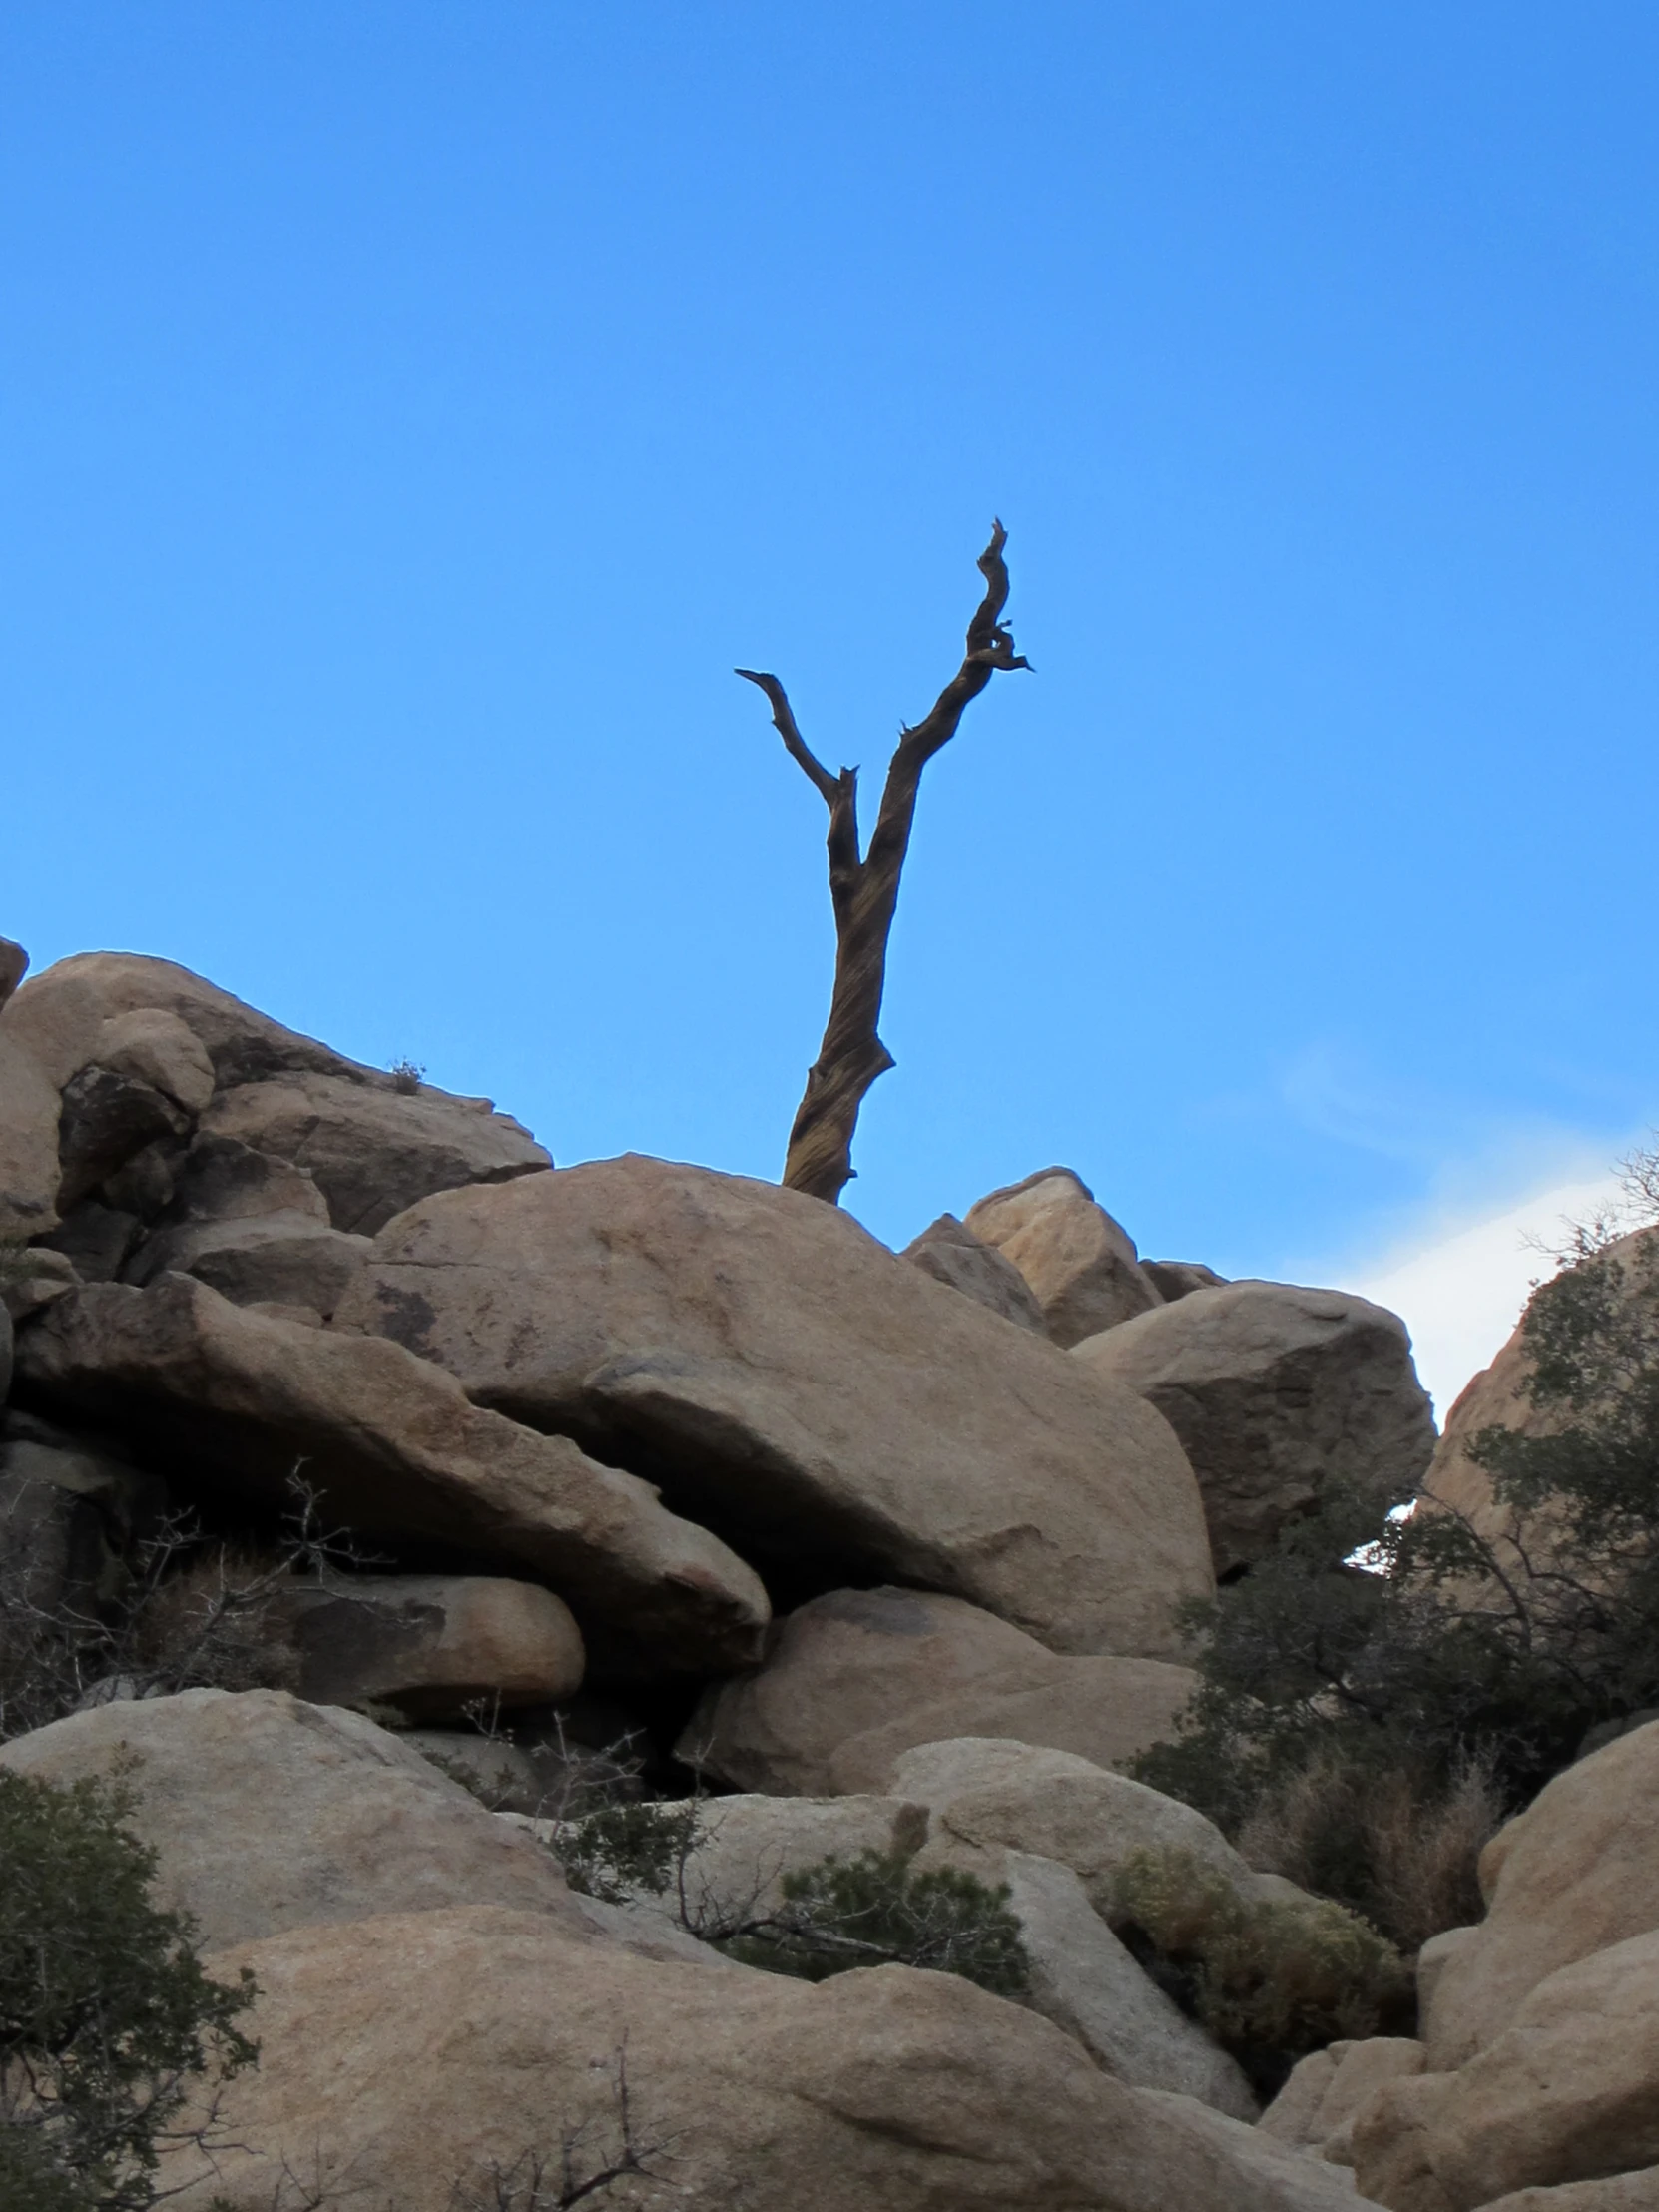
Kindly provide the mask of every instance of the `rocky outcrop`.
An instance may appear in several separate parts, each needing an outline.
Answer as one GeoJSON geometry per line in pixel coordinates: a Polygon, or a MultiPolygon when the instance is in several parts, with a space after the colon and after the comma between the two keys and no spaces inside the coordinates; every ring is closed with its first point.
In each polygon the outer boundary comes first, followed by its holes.
{"type": "Polygon", "coordinates": [[[307,1168],[326,1200],[333,1227],[355,1235],[371,1235],[405,1208],[433,1192],[503,1181],[551,1168],[551,1158],[517,1122],[493,1110],[488,1100],[462,1100],[423,1086],[409,1093],[334,1074],[298,1071],[224,1092],[203,1120],[203,1130],[307,1168]]]}
{"type": "Polygon", "coordinates": [[[1115,1914],[1114,1883],[1125,1863],[1135,1851],[1175,1849],[1189,1853],[1249,1900],[1261,1896],[1269,1879],[1254,1874],[1210,1822],[1189,1806],[1069,1754],[1008,1741],[967,1739],[918,1747],[895,1762],[889,1786],[892,1794],[928,1808],[931,1851],[947,1840],[956,1864],[994,1867],[1002,1851],[1015,1850],[1062,1863],[1078,1875],[1095,1911],[1110,1922],[1115,1914]]]}
{"type": "Polygon", "coordinates": [[[575,1938],[552,1918],[478,1907],[297,1932],[220,1954],[211,1963],[222,1978],[249,1966],[263,1991],[253,2020],[262,2063],[226,2087],[224,2133],[248,2148],[176,2201],[195,2212],[220,2193],[235,2212],[268,2212],[284,2153],[298,2166],[323,2144],[367,2199],[395,2201],[406,2212],[449,2212],[455,2184],[487,2186],[489,2171],[541,2151],[556,2169],[567,2136],[586,2174],[618,2147],[617,2053],[625,2048],[633,2140],[666,2153],[651,2162],[686,2203],[743,2203],[754,2212],[1353,2212],[1348,2179],[1186,2099],[1130,2089],[1109,2078],[1055,2025],[953,1977],[890,1967],[844,1974],[815,1987],[784,1977],[647,1961],[600,1941],[575,1938]]]}
{"type": "Polygon", "coordinates": [[[827,1593],[776,1623],[763,1666],[710,1690],[679,1741],[681,1760],[750,1791],[814,1796],[832,1791],[880,1791],[899,1756],[916,1744],[960,1735],[997,1735],[1060,1748],[1109,1765],[1166,1736],[1195,1684],[1189,1669],[1158,1661],[1057,1655],[1005,1622],[959,1599],[889,1587],[827,1593]]]}
{"type": "Polygon", "coordinates": [[[899,1255],[939,1282],[943,1282],[1002,1318],[1039,1335],[1046,1335],[1046,1323],[1035,1297],[1018,1269],[1002,1254],[975,1236],[954,1215],[944,1214],[931,1224],[899,1255]]]}
{"type": "Polygon", "coordinates": [[[387,1341],[333,1334],[239,1309],[191,1278],[170,1276],[148,1289],[90,1285],[57,1302],[31,1325],[18,1364],[36,1400],[73,1409],[77,1419],[108,1422],[218,1494],[282,1496],[298,1461],[332,1517],[363,1534],[436,1540],[466,1559],[527,1570],[563,1595],[590,1634],[608,1635],[636,1663],[719,1671],[753,1658],[769,1607],[756,1575],[710,1533],[664,1510],[650,1484],[587,1457],[567,1438],[545,1436],[471,1404],[452,1378],[387,1341]]]}
{"type": "Polygon", "coordinates": [[[334,1324],[389,1336],[456,1375],[474,1398],[540,1428],[572,1431],[592,1450],[650,1472],[677,1505],[779,1576],[833,1583],[891,1577],[958,1595],[1000,1614],[1059,1651],[1174,1656],[1176,1602],[1211,1585],[1198,1487],[1166,1422],[1130,1389],[1102,1381],[895,1258],[841,1212],[790,1190],[633,1156],[423,1200],[386,1229],[334,1324]]]}
{"type": "Polygon", "coordinates": [[[1431,1403],[1416,1379],[1406,1330],[1394,1315],[1351,1294],[1252,1281],[1202,1289],[1085,1341],[1071,1355],[1092,1373],[1130,1385],[1161,1411],[1178,1434],[1203,1491],[1216,1572],[1223,1576],[1265,1554],[1286,1521],[1308,1511],[1327,1480],[1349,1480],[1404,1498],[1413,1491],[1435,1451],[1431,1403]]]}
{"type": "Polygon", "coordinates": [[[1459,2067],[1506,2032],[1523,1998],[1547,1976],[1608,1946],[1659,1929],[1659,1723],[1650,1722],[1559,1774],[1522,1814],[1496,1833],[1480,1858],[1480,1881],[1489,1908],[1485,1920],[1444,1951],[1425,2002],[1423,2031],[1430,2068],[1437,2072],[1459,2067]]]}
{"type": "Polygon", "coordinates": [[[1398,2037],[1375,2037],[1362,2040],[1339,2040],[1300,2059],[1279,2095],[1262,2115],[1259,2124],[1265,2134],[1334,2163],[1352,2166],[1354,2122],[1386,2084],[1421,2074],[1425,2055],[1420,2041],[1398,2037]]]}
{"type": "Polygon", "coordinates": [[[332,1576],[321,1586],[300,1586],[294,1593],[300,1694],[312,1703],[344,1706],[387,1705],[414,1720],[460,1719],[473,1702],[506,1710],[560,1702],[581,1688],[585,1659],[581,1635],[567,1606],[542,1586],[498,1577],[431,1575],[332,1576]]]}
{"type": "Polygon", "coordinates": [[[197,1688],[172,1697],[101,1705],[0,1747],[0,1768],[64,1785],[91,1777],[122,1778],[134,1799],[130,1827],[158,1853],[154,1895],[161,1907],[194,1915],[204,1948],[217,1948],[298,1928],[473,1903],[566,1914],[573,1927],[585,1926],[555,1864],[530,1835],[501,1822],[394,1737],[360,1716],[268,1690],[239,1694],[197,1688]]]}
{"type": "Polygon", "coordinates": [[[1456,2072],[1427,2073],[1383,2087],[1359,2113],[1352,2124],[1353,2157],[1360,2192],[1396,2212],[1468,2212],[1514,2190],[1591,2180],[1659,2163],[1659,1931],[1599,1949],[1536,1982],[1492,2041],[1456,2072]]]}
{"type": "MultiPolygon", "coordinates": [[[[4,1037],[27,1058],[62,1104],[54,1124],[58,1169],[50,1185],[58,1211],[69,1215],[88,1202],[132,1221],[118,1254],[97,1274],[114,1275],[133,1251],[142,1227],[168,1205],[178,1164],[197,1127],[308,1167],[328,1209],[321,1225],[354,1234],[374,1229],[415,1198],[459,1184],[537,1172],[552,1165],[548,1154],[516,1123],[483,1100],[460,1098],[361,1065],[281,1026],[174,963],[128,955],[91,954],[61,962],[24,986],[6,1008],[4,1037]]],[[[38,1136],[17,1175],[26,1184],[39,1148],[38,1136]]],[[[6,1154],[0,1151],[0,1201],[8,1185],[6,1154]]],[[[50,1216],[29,1222],[31,1235],[51,1228],[50,1216]]],[[[0,1051],[0,1093],[7,1087],[6,1055],[0,1051]]],[[[114,1243],[113,1225],[103,1220],[104,1248],[114,1243]]],[[[78,1225],[83,1248],[91,1223],[78,1225]]]]}
{"type": "Polygon", "coordinates": [[[1132,1239],[1094,1200],[1090,1189],[1070,1170],[1056,1166],[981,1199],[966,1216],[967,1230],[1012,1261],[1033,1292],[1052,1340],[1064,1349],[1159,1305],[1163,1297],[1141,1267],[1132,1239]]]}
{"type": "Polygon", "coordinates": [[[56,1088],[62,1088],[79,1070],[97,1062],[106,1025],[129,1015],[164,1013],[175,1017],[207,1053],[216,1086],[224,1089],[284,1073],[317,1072],[391,1090],[393,1078],[348,1059],[314,1040],[290,1030],[175,962],[138,955],[94,951],[59,961],[24,985],[4,1011],[11,1035],[33,1052],[56,1088]]]}

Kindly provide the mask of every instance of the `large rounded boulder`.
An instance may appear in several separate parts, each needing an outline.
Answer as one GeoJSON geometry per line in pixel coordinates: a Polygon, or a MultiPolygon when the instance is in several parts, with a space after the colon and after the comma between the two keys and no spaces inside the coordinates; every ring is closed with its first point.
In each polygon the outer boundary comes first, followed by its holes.
{"type": "Polygon", "coordinates": [[[333,1324],[389,1337],[456,1376],[474,1400],[536,1427],[571,1434],[596,1455],[659,1481],[670,1504],[719,1533],[787,1591],[892,1579],[954,1594],[1002,1615],[1057,1651],[1177,1656],[1176,1604],[1212,1587],[1199,1487],[1171,1427],[1146,1400],[902,1262],[840,1211],[786,1188],[633,1156],[427,1198],[384,1227],[333,1324]]]}

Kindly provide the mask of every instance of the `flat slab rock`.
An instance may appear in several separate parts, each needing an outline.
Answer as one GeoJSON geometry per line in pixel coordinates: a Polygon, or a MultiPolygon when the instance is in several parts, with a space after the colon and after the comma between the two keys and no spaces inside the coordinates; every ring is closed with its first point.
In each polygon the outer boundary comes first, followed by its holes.
{"type": "Polygon", "coordinates": [[[653,1960],[569,1932],[553,1918],[481,1906],[304,1930],[214,1955],[209,1968],[223,1978],[249,1966],[263,1992],[252,2019],[262,2061],[225,2087],[225,2133],[247,2149],[211,2172],[181,2152],[162,2173],[183,2212],[203,2212],[217,2194],[236,2212],[269,2212],[286,2157],[307,2174],[315,2152],[374,2204],[395,2203],[402,2212],[451,2212],[456,2184],[480,2190],[528,2151],[547,2155],[557,2175],[561,2139],[576,2132],[580,2177],[617,2149],[617,2052],[624,2046],[635,2139],[666,2151],[630,2202],[742,2207],[756,2212],[1356,2212],[1350,2179],[1188,2099],[1124,2087],[1054,2024],[954,1976],[891,1966],[844,1974],[815,1986],[788,1977],[653,1960]]]}
{"type": "Polygon", "coordinates": [[[895,1257],[840,1211],[777,1186],[632,1156],[425,1199],[387,1226],[333,1324],[389,1337],[453,1373],[476,1400],[649,1472],[675,1503],[762,1564],[820,1584],[890,1578],[954,1593],[1013,1621],[1056,1650],[1176,1657],[1175,1604],[1213,1586],[1199,1488],[1167,1422],[1132,1389],[1100,1378],[895,1257]]]}
{"type": "Polygon", "coordinates": [[[763,1665],[709,1689],[676,1747],[681,1760],[749,1790],[792,1796],[880,1791],[899,1756],[917,1745],[962,1736],[1016,1738],[1110,1766],[1170,1734],[1197,1681],[1191,1670],[1167,1662],[1129,1658],[1058,1655],[1006,1622],[958,1598],[891,1587],[828,1592],[773,1624],[763,1665]]]}
{"type": "Polygon", "coordinates": [[[665,1510],[651,1484],[588,1458],[569,1438],[545,1436],[471,1403],[452,1377],[387,1341],[341,1335],[238,1308],[194,1279],[173,1274],[146,1290],[104,1283],[70,1292],[29,1325],[18,1348],[18,1367],[35,1397],[130,1436],[153,1453],[175,1454],[202,1481],[280,1498],[299,1459],[332,1518],[362,1534],[434,1539],[506,1571],[527,1570],[567,1600],[589,1636],[609,1640],[641,1664],[721,1672],[754,1657],[770,1608],[760,1579],[715,1536],[665,1510]]]}

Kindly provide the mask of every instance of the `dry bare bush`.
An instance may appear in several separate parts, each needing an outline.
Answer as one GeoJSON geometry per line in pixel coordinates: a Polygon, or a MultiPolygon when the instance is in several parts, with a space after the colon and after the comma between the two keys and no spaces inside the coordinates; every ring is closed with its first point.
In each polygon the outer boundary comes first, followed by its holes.
{"type": "Polygon", "coordinates": [[[295,1576],[327,1577],[338,1566],[368,1564],[342,1532],[323,1529],[316,1495],[296,1471],[290,1481],[294,1502],[281,1544],[270,1550],[211,1542],[190,1515],[173,1516],[131,1550],[125,1589],[105,1601],[67,1598],[45,1603],[27,1559],[0,1559],[0,1742],[25,1734],[92,1704],[195,1688],[291,1687],[296,1658],[282,1625],[295,1576]]]}
{"type": "Polygon", "coordinates": [[[1476,1872],[1480,1851],[1506,1815],[1490,1754],[1460,1760],[1448,1782],[1438,1788],[1416,1771],[1372,1767],[1326,1752],[1264,1794],[1239,1832],[1238,1847],[1250,1865],[1357,1906],[1407,1954],[1440,1931],[1479,1919],[1483,1909],[1476,1872]]]}

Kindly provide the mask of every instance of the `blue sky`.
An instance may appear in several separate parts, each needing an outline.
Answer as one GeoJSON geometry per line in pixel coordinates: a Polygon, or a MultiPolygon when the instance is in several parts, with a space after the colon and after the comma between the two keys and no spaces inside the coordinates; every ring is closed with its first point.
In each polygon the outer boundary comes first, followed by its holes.
{"type": "Polygon", "coordinates": [[[1009,525],[1014,628],[1037,673],[999,680],[928,774],[893,946],[885,1034],[898,1062],[865,1107],[849,1205],[889,1241],[1052,1159],[1076,1165],[1146,1249],[1245,1272],[1336,1270],[1599,1165],[1659,1116],[1653,865],[1659,681],[1659,14],[1638,6],[1025,5],[625,5],[15,0],[1,18],[0,704],[6,731],[0,925],[45,961],[96,945],[165,953],[370,1062],[413,1056],[443,1085],[494,1094],[568,1161],[635,1147],[771,1176],[826,1012],[831,949],[819,806],[733,665],[775,668],[824,756],[861,764],[871,806],[897,721],[918,718],[956,662],[990,516],[1009,525]]]}

